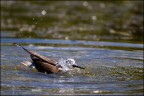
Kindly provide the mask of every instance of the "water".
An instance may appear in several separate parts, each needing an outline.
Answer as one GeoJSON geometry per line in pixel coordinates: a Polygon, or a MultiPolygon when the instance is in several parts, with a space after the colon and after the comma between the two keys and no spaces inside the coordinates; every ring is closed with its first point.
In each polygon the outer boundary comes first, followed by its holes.
{"type": "Polygon", "coordinates": [[[28,39],[29,43],[22,39],[2,38],[1,47],[1,82],[2,86],[1,93],[9,95],[11,94],[18,95],[22,94],[29,95],[44,94],[48,95],[57,94],[77,94],[81,95],[92,94],[143,94],[143,61],[142,44],[133,44],[129,43],[127,44],[123,43],[117,44],[117,47],[126,47],[137,48],[130,51],[121,49],[121,50],[105,48],[98,48],[104,43],[109,46],[115,46],[116,44],[112,42],[98,42],[76,41],[62,40],[63,42],[55,40],[51,40],[45,39],[46,40],[32,39],[28,39]],[[26,67],[19,63],[25,60],[30,60],[29,54],[28,54],[20,48],[14,45],[12,42],[20,43],[22,44],[26,44],[26,48],[30,50],[38,52],[38,53],[49,57],[56,60],[60,60],[62,58],[74,58],[79,65],[85,67],[86,69],[72,75],[67,75],[51,74],[49,75],[42,73],[36,71],[26,67]],[[45,46],[38,45],[34,45],[42,41],[45,46]],[[55,45],[60,45],[57,47],[51,47],[51,43],[55,45]],[[95,46],[95,48],[86,47],[91,45],[95,46]],[[77,45],[74,47],[68,46],[70,45],[77,45]],[[82,47],[83,44],[88,46],[82,47]],[[76,44],[79,42],[82,44],[76,44]],[[65,44],[65,46],[59,46],[65,44]]]}
{"type": "Polygon", "coordinates": [[[1,95],[70,95],[137,95],[143,95],[143,61],[144,63],[143,54],[143,1],[124,1],[108,1],[62,1],[60,2],[56,1],[54,2],[48,1],[1,1],[1,95]],[[58,61],[62,59],[71,58],[75,59],[77,65],[87,68],[78,71],[74,70],[71,74],[49,74],[41,73],[34,69],[29,68],[20,63],[26,61],[31,61],[29,54],[20,48],[14,45],[13,43],[18,43],[30,50],[58,61]]]}

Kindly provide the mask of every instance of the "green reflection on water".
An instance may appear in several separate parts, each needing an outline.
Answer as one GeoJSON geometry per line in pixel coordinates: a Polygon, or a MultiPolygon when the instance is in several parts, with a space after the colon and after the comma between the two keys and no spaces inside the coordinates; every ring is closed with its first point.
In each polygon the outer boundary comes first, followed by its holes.
{"type": "Polygon", "coordinates": [[[109,41],[109,40],[113,41],[124,42],[133,42],[142,43],[143,41],[143,1],[131,1],[124,0],[120,1],[108,1],[110,2],[102,1],[61,1],[57,2],[47,1],[19,1],[21,2],[13,1],[2,1],[1,6],[1,29],[7,31],[16,31],[15,37],[22,38],[40,38],[59,39],[82,40],[105,41],[109,41]],[[42,15],[41,13],[44,9],[46,11],[46,15],[42,15]],[[14,6],[17,5],[19,6],[14,6]]]}

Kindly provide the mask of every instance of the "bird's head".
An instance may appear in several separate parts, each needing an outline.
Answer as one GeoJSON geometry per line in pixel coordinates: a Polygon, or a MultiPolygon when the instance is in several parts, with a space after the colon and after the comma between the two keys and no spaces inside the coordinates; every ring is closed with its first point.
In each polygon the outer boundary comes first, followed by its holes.
{"type": "Polygon", "coordinates": [[[72,65],[73,69],[74,67],[82,69],[86,69],[82,67],[77,65],[74,59],[70,58],[68,58],[67,60],[66,58],[66,63],[70,68],[72,65]]]}

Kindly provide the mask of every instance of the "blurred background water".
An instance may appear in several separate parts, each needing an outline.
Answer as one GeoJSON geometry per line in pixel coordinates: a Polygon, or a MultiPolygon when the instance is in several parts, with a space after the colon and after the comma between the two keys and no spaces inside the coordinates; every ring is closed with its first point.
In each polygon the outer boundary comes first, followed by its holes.
{"type": "Polygon", "coordinates": [[[143,78],[144,80],[143,71],[143,1],[142,0],[132,1],[125,0],[111,1],[44,1],[1,1],[1,95],[89,95],[104,94],[115,95],[119,94],[124,95],[142,95],[143,93],[143,78]],[[13,45],[14,42],[19,43],[27,48],[27,49],[38,52],[39,54],[47,56],[53,59],[58,60],[62,58],[74,58],[79,66],[83,66],[87,69],[81,70],[82,72],[71,75],[49,74],[51,75],[44,74],[28,68],[19,63],[25,60],[30,60],[29,54],[28,54],[21,49],[13,45]]]}

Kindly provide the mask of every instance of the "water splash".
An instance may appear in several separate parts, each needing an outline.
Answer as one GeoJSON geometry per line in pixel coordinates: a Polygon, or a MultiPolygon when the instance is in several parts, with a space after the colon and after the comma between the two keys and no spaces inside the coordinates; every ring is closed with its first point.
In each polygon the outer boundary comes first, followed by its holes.
{"type": "Polygon", "coordinates": [[[42,15],[46,15],[46,10],[42,10],[41,13],[42,15]]]}
{"type": "MultiPolygon", "coordinates": [[[[58,62],[58,66],[59,64],[62,68],[61,67],[62,72],[66,72],[72,70],[72,63],[67,61],[72,58],[65,59],[61,58],[58,62]]],[[[72,60],[74,60],[73,58],[72,60]]],[[[75,61],[74,62],[75,64],[75,61]]]]}

